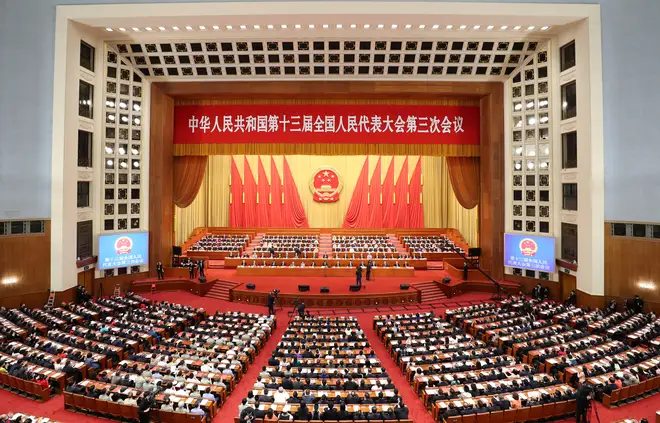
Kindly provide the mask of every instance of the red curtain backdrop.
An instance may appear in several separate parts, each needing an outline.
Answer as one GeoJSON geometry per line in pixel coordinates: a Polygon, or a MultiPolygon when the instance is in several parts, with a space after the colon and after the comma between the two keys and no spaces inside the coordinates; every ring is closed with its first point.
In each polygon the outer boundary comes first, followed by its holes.
{"type": "Polygon", "coordinates": [[[384,179],[381,190],[382,190],[382,201],[381,199],[383,221],[382,226],[385,228],[393,228],[396,217],[396,211],[394,207],[394,158],[392,158],[384,179]]]}
{"type": "Polygon", "coordinates": [[[257,184],[246,156],[244,158],[244,182],[243,186],[244,208],[244,212],[243,227],[258,227],[257,208],[257,184]]]}
{"type": "Polygon", "coordinates": [[[260,156],[258,157],[258,182],[257,213],[257,222],[259,227],[269,227],[270,225],[269,210],[271,205],[270,196],[270,185],[267,178],[265,169],[260,156]]]}
{"type": "Polygon", "coordinates": [[[422,161],[420,156],[411,178],[409,188],[408,227],[411,228],[424,228],[424,216],[422,198],[422,161]]]}
{"type": "Polygon", "coordinates": [[[174,158],[174,202],[177,207],[182,208],[188,207],[195,199],[203,181],[206,170],[207,160],[208,156],[183,156],[174,158]]]}
{"type": "Polygon", "coordinates": [[[269,212],[270,212],[270,223],[271,227],[278,228],[284,227],[283,216],[283,211],[282,196],[283,192],[281,179],[273,158],[271,155],[271,193],[270,191],[271,200],[269,212]]]}
{"type": "Polygon", "coordinates": [[[369,227],[370,219],[369,206],[368,202],[369,192],[368,158],[365,161],[357,182],[354,192],[348,207],[343,225],[344,228],[360,228],[369,227]]]}
{"type": "Polygon", "coordinates": [[[370,219],[368,227],[373,228],[381,228],[383,225],[382,209],[380,199],[382,190],[381,173],[381,157],[379,157],[374,170],[369,187],[369,211],[370,219]]]}
{"type": "Polygon", "coordinates": [[[475,157],[446,157],[446,161],[453,190],[460,204],[467,209],[471,209],[478,205],[479,201],[480,188],[479,177],[479,158],[475,157]]]}
{"type": "Polygon", "coordinates": [[[232,156],[231,163],[232,168],[231,171],[230,193],[231,197],[230,204],[230,227],[235,228],[244,227],[243,222],[243,214],[244,207],[242,198],[243,188],[241,177],[237,166],[233,157],[232,156]]]}
{"type": "Polygon", "coordinates": [[[390,227],[402,228],[407,228],[409,223],[408,218],[408,211],[409,207],[408,200],[408,157],[406,156],[397,180],[395,191],[395,202],[394,206],[396,211],[394,225],[390,227]]]}
{"type": "Polygon", "coordinates": [[[284,207],[283,211],[284,221],[284,226],[287,228],[309,228],[309,225],[303,205],[299,195],[297,187],[294,180],[288,163],[285,156],[283,163],[284,185],[284,207]]]}

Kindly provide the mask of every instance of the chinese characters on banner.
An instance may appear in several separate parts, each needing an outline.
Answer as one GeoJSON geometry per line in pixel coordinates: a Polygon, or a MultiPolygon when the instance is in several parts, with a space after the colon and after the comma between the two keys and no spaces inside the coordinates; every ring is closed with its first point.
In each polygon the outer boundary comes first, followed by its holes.
{"type": "Polygon", "coordinates": [[[256,105],[214,106],[176,106],[175,111],[175,144],[240,143],[252,142],[325,143],[403,143],[448,144],[479,144],[479,108],[463,106],[342,105],[256,105]]]}
{"type": "Polygon", "coordinates": [[[504,265],[510,267],[533,270],[551,273],[555,272],[555,242],[554,238],[519,234],[512,234],[504,233],[504,265]]]}

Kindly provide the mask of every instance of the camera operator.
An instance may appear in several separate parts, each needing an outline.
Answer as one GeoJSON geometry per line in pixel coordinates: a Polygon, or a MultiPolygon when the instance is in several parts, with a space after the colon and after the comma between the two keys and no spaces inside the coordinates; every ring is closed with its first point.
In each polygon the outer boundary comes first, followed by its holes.
{"type": "Polygon", "coordinates": [[[138,415],[140,423],[150,423],[150,415],[151,409],[154,405],[155,401],[155,394],[151,393],[142,397],[142,398],[139,404],[138,415]]]}
{"type": "Polygon", "coordinates": [[[275,303],[279,293],[279,290],[275,289],[276,290],[271,291],[268,296],[267,299],[267,303],[269,312],[269,316],[275,314],[275,303]]]}
{"type": "Polygon", "coordinates": [[[593,397],[593,389],[590,385],[585,383],[578,389],[576,401],[576,423],[587,423],[587,416],[591,400],[593,397]]]}

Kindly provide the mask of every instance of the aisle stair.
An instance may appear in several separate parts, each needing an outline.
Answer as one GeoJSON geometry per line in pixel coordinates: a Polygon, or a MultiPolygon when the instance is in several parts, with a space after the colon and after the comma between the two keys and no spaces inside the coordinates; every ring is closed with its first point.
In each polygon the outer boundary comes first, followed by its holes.
{"type": "Polygon", "coordinates": [[[396,249],[398,253],[403,254],[407,253],[408,251],[407,250],[400,241],[398,237],[394,234],[387,234],[387,236],[396,249]]]}
{"type": "Polygon", "coordinates": [[[251,255],[255,247],[259,246],[261,245],[261,241],[265,234],[263,233],[257,233],[245,249],[245,252],[249,255],[251,255]]]}
{"type": "Polygon", "coordinates": [[[230,301],[230,290],[241,284],[239,282],[225,281],[221,280],[217,280],[212,288],[208,292],[205,296],[206,297],[228,301],[230,301]]]}
{"type": "Polygon", "coordinates": [[[426,303],[438,301],[443,300],[447,298],[446,296],[440,288],[440,283],[435,281],[429,281],[427,282],[423,282],[411,284],[411,287],[418,289],[421,293],[421,303],[426,303]]]}
{"type": "Polygon", "coordinates": [[[328,233],[322,233],[319,237],[319,252],[318,256],[322,258],[324,254],[328,254],[328,256],[332,257],[332,234],[328,233]]]}

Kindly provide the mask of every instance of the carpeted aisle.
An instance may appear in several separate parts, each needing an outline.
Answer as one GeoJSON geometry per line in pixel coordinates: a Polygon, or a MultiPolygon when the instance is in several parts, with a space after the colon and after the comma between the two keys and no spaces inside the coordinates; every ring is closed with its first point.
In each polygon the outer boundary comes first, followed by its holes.
{"type": "MultiPolygon", "coordinates": [[[[359,310],[355,315],[382,364],[386,369],[410,410],[410,418],[416,423],[432,423],[433,419],[388,353],[384,345],[379,339],[372,326],[373,316],[384,312],[359,310]]],[[[24,412],[49,418],[54,421],[65,423],[106,423],[110,420],[91,417],[85,414],[63,410],[63,395],[56,396],[46,403],[40,403],[23,397],[0,388],[0,414],[10,412],[24,412]]],[[[288,323],[287,309],[277,312],[278,327],[219,412],[212,423],[232,423],[237,413],[237,407],[251,388],[258,374],[279,341],[288,323]]],[[[221,311],[239,311],[261,313],[266,313],[267,309],[261,306],[227,302],[210,298],[199,297],[186,292],[168,292],[145,296],[160,301],[164,300],[204,308],[210,313],[221,311]]],[[[655,421],[655,412],[660,409],[660,393],[632,404],[613,409],[607,409],[597,403],[600,423],[608,423],[628,418],[640,419],[645,418],[651,422],[655,421]]],[[[487,300],[491,295],[471,293],[445,301],[449,309],[460,305],[467,305],[463,301],[487,300]]],[[[335,314],[335,310],[328,309],[321,314],[335,314]]],[[[445,308],[435,308],[436,315],[441,313],[445,308]]],[[[573,418],[559,423],[574,422],[573,418]]],[[[596,422],[595,415],[591,421],[596,422]]]]}

